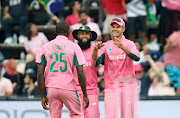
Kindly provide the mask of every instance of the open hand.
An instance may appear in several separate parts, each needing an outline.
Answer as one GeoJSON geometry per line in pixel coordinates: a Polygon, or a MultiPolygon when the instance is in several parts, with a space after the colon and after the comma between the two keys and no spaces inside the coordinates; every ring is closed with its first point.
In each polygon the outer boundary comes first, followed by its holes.
{"type": "Polygon", "coordinates": [[[83,108],[86,109],[89,105],[89,100],[87,96],[83,96],[84,101],[86,104],[87,105],[83,108]]]}
{"type": "Polygon", "coordinates": [[[47,97],[45,97],[41,99],[42,103],[42,107],[46,110],[48,110],[50,109],[46,106],[48,105],[48,101],[47,97]]]}

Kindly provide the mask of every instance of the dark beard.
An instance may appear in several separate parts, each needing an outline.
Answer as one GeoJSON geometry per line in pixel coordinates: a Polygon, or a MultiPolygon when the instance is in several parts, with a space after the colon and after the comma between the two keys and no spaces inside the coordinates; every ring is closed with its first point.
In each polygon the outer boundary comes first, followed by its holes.
{"type": "Polygon", "coordinates": [[[85,43],[82,42],[82,40],[79,40],[78,44],[82,50],[86,50],[86,49],[90,48],[90,42],[92,41],[89,40],[85,43]]]}

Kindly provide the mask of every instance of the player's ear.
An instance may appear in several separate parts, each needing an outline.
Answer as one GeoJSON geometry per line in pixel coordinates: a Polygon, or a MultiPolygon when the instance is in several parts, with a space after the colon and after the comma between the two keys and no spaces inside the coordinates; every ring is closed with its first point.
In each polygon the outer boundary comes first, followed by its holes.
{"type": "Polygon", "coordinates": [[[125,27],[123,27],[123,33],[125,31],[125,27]]]}
{"type": "Polygon", "coordinates": [[[67,33],[67,37],[71,36],[70,35],[70,28],[67,33]]]}

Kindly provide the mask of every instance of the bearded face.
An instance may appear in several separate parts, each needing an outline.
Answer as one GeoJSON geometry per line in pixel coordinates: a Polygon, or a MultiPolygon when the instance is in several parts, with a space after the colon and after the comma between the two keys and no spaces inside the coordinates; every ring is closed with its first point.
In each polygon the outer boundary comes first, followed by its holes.
{"type": "Polygon", "coordinates": [[[78,43],[78,45],[82,48],[80,49],[85,50],[89,48],[90,48],[90,44],[91,42],[90,37],[91,39],[91,33],[90,33],[86,31],[82,31],[78,32],[78,38],[80,39],[78,43]]]}

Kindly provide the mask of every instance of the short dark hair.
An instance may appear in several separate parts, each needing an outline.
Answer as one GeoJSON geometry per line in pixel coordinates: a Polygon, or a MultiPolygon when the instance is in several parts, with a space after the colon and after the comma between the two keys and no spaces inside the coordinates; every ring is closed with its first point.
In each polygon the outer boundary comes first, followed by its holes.
{"type": "Polygon", "coordinates": [[[33,80],[33,83],[37,81],[37,77],[36,74],[32,73],[28,73],[29,78],[33,80]]]}
{"type": "Polygon", "coordinates": [[[60,34],[64,35],[68,34],[69,29],[69,25],[65,22],[64,21],[57,23],[56,28],[57,35],[58,34],[60,34]]]}
{"type": "Polygon", "coordinates": [[[89,15],[87,11],[83,10],[82,9],[79,13],[80,16],[82,13],[86,13],[84,14],[89,15]]]}

